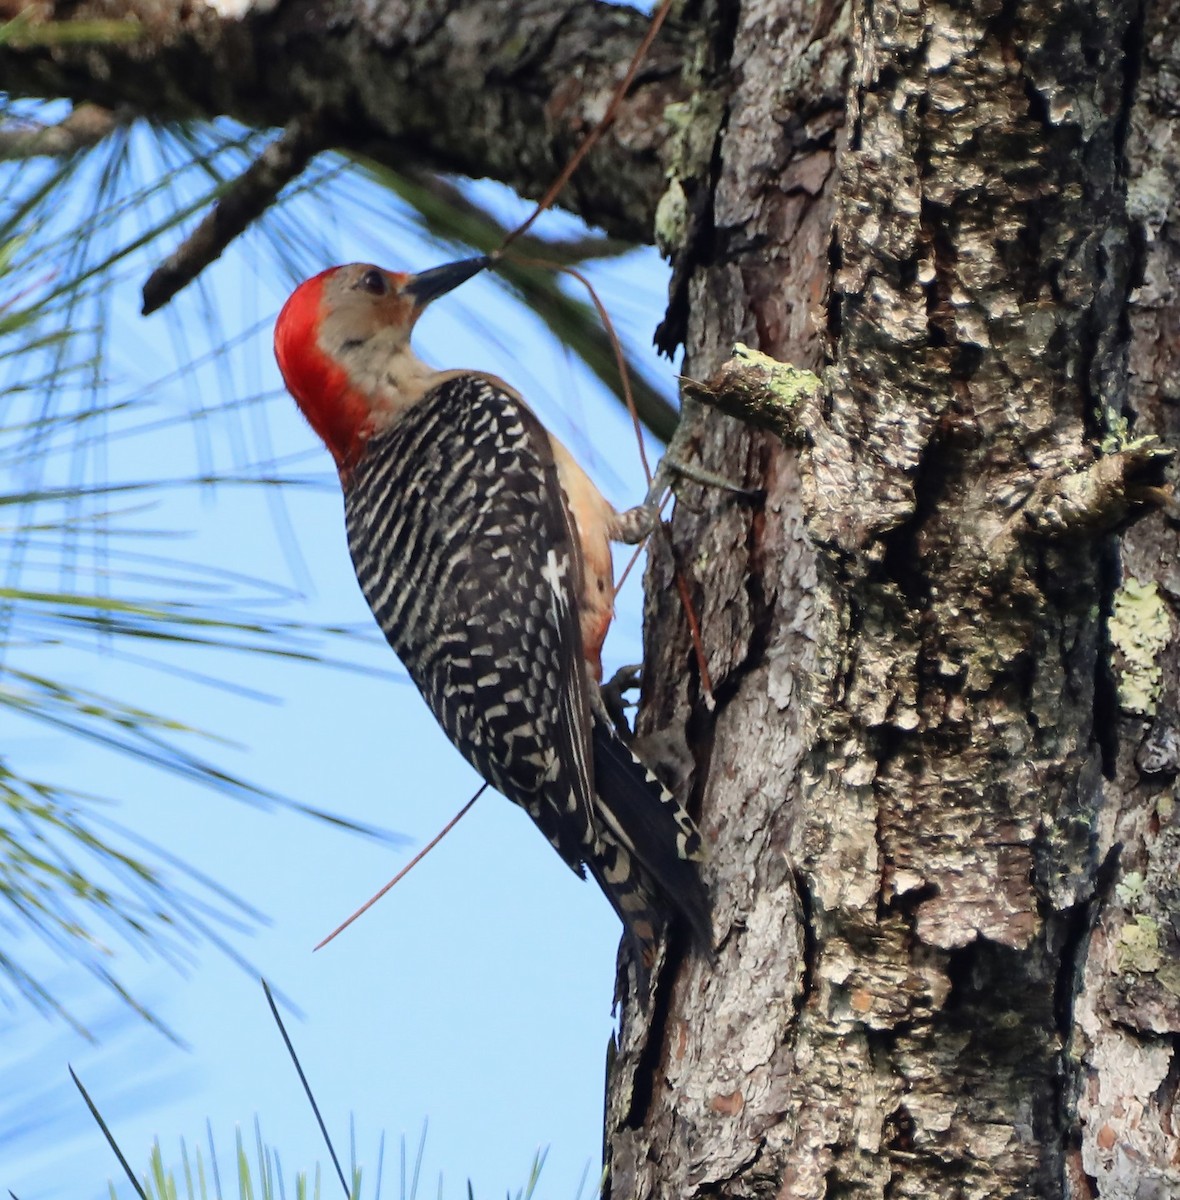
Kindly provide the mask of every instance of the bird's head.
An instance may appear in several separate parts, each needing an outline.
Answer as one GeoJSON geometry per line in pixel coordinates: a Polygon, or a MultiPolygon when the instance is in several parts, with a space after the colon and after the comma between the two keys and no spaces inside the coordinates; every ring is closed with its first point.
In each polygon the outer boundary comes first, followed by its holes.
{"type": "Polygon", "coordinates": [[[277,319],[274,340],[276,358],[285,383],[301,410],[333,456],[342,475],[346,477],[360,457],[370,437],[387,427],[430,388],[438,375],[415,357],[410,346],[410,333],[423,310],[434,299],[458,286],[488,265],[488,258],[480,257],[447,264],[416,275],[387,271],[367,263],[333,267],[303,282],[288,299],[277,319]]]}

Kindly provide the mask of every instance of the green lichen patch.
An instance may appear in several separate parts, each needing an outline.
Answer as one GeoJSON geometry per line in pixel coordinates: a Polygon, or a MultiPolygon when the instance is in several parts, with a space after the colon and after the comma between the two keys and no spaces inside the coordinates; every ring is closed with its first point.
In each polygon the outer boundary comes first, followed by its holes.
{"type": "Polygon", "coordinates": [[[1157,972],[1163,964],[1158,927],[1155,921],[1144,915],[1139,915],[1125,925],[1119,933],[1118,947],[1119,953],[1119,967],[1121,971],[1148,974],[1157,972]]]}
{"type": "Polygon", "coordinates": [[[663,113],[669,134],[663,150],[668,184],[657,205],[653,231],[657,247],[666,258],[681,249],[689,230],[689,194],[701,186],[707,178],[717,136],[724,112],[724,106],[720,96],[708,91],[698,91],[688,100],[667,105],[663,113]]]}
{"type": "Polygon", "coordinates": [[[1126,418],[1120,414],[1109,415],[1100,413],[1100,417],[1106,417],[1107,431],[1099,443],[1099,448],[1104,455],[1110,455],[1132,453],[1147,459],[1154,457],[1168,459],[1172,457],[1174,452],[1164,445],[1158,436],[1152,433],[1147,433],[1136,436],[1132,433],[1130,424],[1126,418]]]}
{"type": "Polygon", "coordinates": [[[1120,707],[1131,713],[1150,717],[1156,710],[1162,688],[1163,674],[1159,659],[1171,639],[1171,625],[1166,603],[1156,583],[1143,583],[1130,576],[1117,591],[1109,624],[1109,636],[1115,651],[1114,664],[1120,707]]]}
{"type": "Polygon", "coordinates": [[[764,353],[739,343],[734,348],[733,355],[707,383],[683,380],[684,398],[710,405],[738,419],[773,432],[785,441],[800,442],[806,439],[817,396],[823,387],[821,379],[812,372],[777,360],[764,353]]]}
{"type": "Polygon", "coordinates": [[[1116,887],[1116,894],[1121,902],[1126,906],[1131,907],[1138,903],[1144,896],[1145,882],[1144,876],[1140,872],[1130,871],[1116,887]]]}
{"type": "Polygon", "coordinates": [[[688,207],[687,198],[679,179],[672,178],[657,205],[654,224],[654,233],[656,245],[663,256],[668,257],[681,246],[686,236],[688,225],[688,207]]]}
{"type": "Polygon", "coordinates": [[[802,400],[809,398],[821,387],[821,379],[811,371],[781,362],[762,352],[738,342],[734,348],[734,356],[763,372],[761,382],[772,393],[778,404],[792,409],[802,400]]]}
{"type": "Polygon", "coordinates": [[[689,100],[670,104],[665,107],[664,115],[669,131],[669,143],[666,147],[669,177],[698,178],[705,175],[711,161],[717,134],[724,112],[724,103],[722,97],[712,92],[701,91],[694,94],[689,100]]]}

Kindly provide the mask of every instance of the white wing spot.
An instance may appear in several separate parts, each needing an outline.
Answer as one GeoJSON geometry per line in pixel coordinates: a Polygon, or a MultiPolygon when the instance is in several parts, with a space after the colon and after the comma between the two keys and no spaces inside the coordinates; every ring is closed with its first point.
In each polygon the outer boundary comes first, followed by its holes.
{"type": "Polygon", "coordinates": [[[564,603],[566,589],[564,584],[567,571],[567,564],[564,558],[560,558],[554,549],[549,549],[547,556],[546,563],[541,572],[542,577],[548,585],[551,591],[554,603],[555,614],[560,604],[564,603]]]}

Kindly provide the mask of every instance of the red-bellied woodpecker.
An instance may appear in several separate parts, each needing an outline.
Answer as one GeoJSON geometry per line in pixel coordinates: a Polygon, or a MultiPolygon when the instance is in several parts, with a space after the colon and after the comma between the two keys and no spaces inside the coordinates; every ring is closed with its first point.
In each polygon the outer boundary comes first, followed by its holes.
{"type": "Polygon", "coordinates": [[[304,282],[289,298],[276,323],[275,354],[289,391],[336,461],[344,493],[348,542],[360,585],[379,625],[452,742],[483,777],[526,811],[577,874],[588,867],[631,935],[642,977],[664,924],[677,912],[685,917],[697,946],[712,950],[708,900],[694,861],[702,856],[701,836],[685,810],[619,738],[594,692],[601,676],[600,651],[614,609],[610,539],[634,536],[651,515],[645,509],[618,514],[557,439],[548,433],[515,390],[493,376],[464,370],[435,371],[415,357],[410,334],[425,305],[486,267],[487,259],[470,259],[411,276],[360,263],[330,269],[304,282]]]}

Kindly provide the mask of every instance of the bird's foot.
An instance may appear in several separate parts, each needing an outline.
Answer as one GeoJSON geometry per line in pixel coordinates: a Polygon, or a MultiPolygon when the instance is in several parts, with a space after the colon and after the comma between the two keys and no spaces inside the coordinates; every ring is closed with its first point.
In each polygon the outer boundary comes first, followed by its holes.
{"type": "Polygon", "coordinates": [[[658,465],[647,494],[642,503],[619,514],[616,519],[614,534],[616,539],[627,544],[637,544],[649,535],[655,527],[668,490],[673,484],[674,477],[684,478],[705,487],[715,488],[752,502],[761,502],[765,497],[765,490],[747,488],[704,468],[690,463],[670,446],[658,465]]]}
{"type": "Polygon", "coordinates": [[[605,715],[623,740],[629,743],[633,735],[626,714],[626,709],[634,706],[634,702],[628,702],[625,697],[627,692],[638,689],[641,679],[641,669],[639,665],[630,665],[619,668],[609,680],[600,686],[598,694],[605,715]]]}

